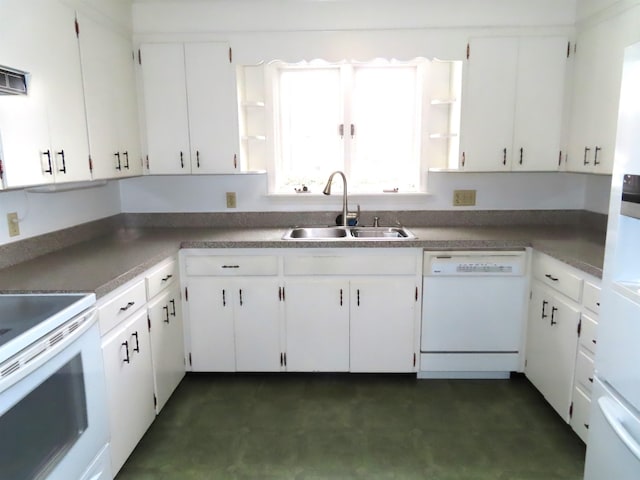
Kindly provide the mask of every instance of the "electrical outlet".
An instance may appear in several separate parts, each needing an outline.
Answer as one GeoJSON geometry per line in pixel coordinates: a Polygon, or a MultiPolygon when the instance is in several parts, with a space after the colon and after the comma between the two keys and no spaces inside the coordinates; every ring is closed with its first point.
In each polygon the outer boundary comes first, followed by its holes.
{"type": "Polygon", "coordinates": [[[476,190],[454,190],[453,197],[453,206],[476,206],[476,190]]]}
{"type": "Polygon", "coordinates": [[[7,214],[7,219],[9,236],[12,237],[20,235],[20,232],[18,216],[16,212],[12,212],[7,214]]]}
{"type": "Polygon", "coordinates": [[[226,192],[226,207],[229,208],[236,208],[237,206],[236,200],[237,200],[236,196],[236,192],[226,192]]]}

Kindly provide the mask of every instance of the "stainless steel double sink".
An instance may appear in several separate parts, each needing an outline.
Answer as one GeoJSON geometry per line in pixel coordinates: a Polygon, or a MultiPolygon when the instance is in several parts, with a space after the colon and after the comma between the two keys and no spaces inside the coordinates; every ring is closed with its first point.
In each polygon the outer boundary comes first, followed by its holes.
{"type": "Polygon", "coordinates": [[[284,240],[408,240],[417,238],[409,230],[404,227],[357,227],[330,226],[326,227],[295,227],[288,229],[283,237],[284,240]]]}

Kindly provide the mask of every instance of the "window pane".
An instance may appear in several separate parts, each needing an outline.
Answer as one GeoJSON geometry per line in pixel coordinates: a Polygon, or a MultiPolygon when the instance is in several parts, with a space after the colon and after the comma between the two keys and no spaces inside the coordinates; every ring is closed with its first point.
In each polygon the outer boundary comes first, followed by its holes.
{"type": "Polygon", "coordinates": [[[276,179],[276,188],[281,191],[293,192],[293,188],[305,184],[314,192],[319,192],[331,172],[343,169],[343,145],[338,132],[342,117],[342,98],[340,84],[340,72],[338,68],[313,68],[281,70],[279,91],[280,99],[279,122],[280,130],[279,139],[280,163],[276,179]]]}
{"type": "Polygon", "coordinates": [[[415,67],[357,67],[354,72],[354,80],[352,94],[352,116],[355,132],[352,148],[350,171],[351,184],[360,191],[379,192],[383,189],[399,187],[400,191],[416,191],[419,187],[419,160],[416,129],[419,98],[417,94],[416,76],[417,72],[415,67]]]}

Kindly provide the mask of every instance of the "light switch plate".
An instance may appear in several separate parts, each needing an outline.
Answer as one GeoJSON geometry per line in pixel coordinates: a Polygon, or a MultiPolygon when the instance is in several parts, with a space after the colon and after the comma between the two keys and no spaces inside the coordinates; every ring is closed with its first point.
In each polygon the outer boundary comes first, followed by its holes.
{"type": "Polygon", "coordinates": [[[453,197],[453,206],[476,206],[476,190],[454,190],[453,197]]]}

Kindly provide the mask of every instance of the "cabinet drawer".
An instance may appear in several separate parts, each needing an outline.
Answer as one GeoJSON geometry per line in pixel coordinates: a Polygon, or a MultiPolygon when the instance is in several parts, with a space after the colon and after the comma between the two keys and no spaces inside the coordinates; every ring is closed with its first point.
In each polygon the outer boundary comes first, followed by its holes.
{"type": "Polygon", "coordinates": [[[368,275],[372,274],[381,275],[404,275],[416,274],[417,270],[418,260],[415,255],[381,256],[360,255],[348,256],[338,255],[334,256],[328,255],[307,255],[303,256],[293,256],[284,258],[284,275],[368,275]]]}
{"type": "Polygon", "coordinates": [[[569,270],[569,267],[558,261],[549,257],[542,255],[535,255],[533,265],[533,273],[535,278],[548,285],[575,301],[579,303],[581,295],[583,280],[569,270]]]}
{"type": "Polygon", "coordinates": [[[579,351],[577,356],[576,363],[575,377],[576,381],[575,383],[585,390],[585,392],[590,393],[593,385],[594,367],[594,361],[589,355],[582,351],[579,351]]]}
{"type": "Polygon", "coordinates": [[[98,305],[98,316],[101,335],[105,334],[140,308],[146,304],[146,292],[144,280],[139,280],[103,303],[98,305]]]}
{"type": "Polygon", "coordinates": [[[190,276],[245,276],[278,275],[278,257],[274,256],[191,256],[186,258],[186,273],[190,276]]]}
{"type": "Polygon", "coordinates": [[[573,392],[572,411],[570,422],[571,425],[574,430],[582,440],[583,442],[587,443],[590,413],[590,397],[578,387],[576,387],[573,392]]]}
{"type": "Polygon", "coordinates": [[[590,352],[595,353],[596,349],[597,337],[597,330],[598,322],[588,316],[589,315],[582,314],[581,318],[580,337],[580,345],[590,352]]]}
{"type": "Polygon", "coordinates": [[[146,282],[147,298],[150,299],[156,295],[162,290],[175,282],[178,278],[178,263],[173,259],[170,261],[152,270],[146,277],[146,282]]]}
{"type": "Polygon", "coordinates": [[[583,302],[584,306],[593,312],[599,315],[600,305],[600,298],[601,288],[589,282],[585,282],[583,292],[583,302]]]}

